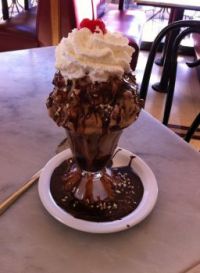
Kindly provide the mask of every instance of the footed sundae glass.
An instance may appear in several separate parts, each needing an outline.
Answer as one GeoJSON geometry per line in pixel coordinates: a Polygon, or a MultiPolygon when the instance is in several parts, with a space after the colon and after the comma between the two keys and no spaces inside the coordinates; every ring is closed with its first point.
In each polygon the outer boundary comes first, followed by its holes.
{"type": "Polygon", "coordinates": [[[50,115],[57,124],[65,129],[73,157],[69,158],[55,170],[52,176],[51,192],[58,205],[78,218],[95,221],[108,221],[118,219],[126,215],[136,207],[143,194],[143,189],[141,185],[136,189],[138,198],[137,202],[133,197],[134,193],[132,180],[137,180],[133,173],[122,173],[116,168],[112,168],[112,163],[118,142],[123,130],[136,120],[140,111],[141,103],[136,94],[137,85],[129,65],[133,50],[128,44],[128,40],[118,33],[113,34],[107,31],[103,22],[99,20],[84,19],[79,28],[72,31],[67,38],[63,38],[56,49],[56,66],[58,70],[55,74],[53,82],[54,88],[47,101],[47,107],[50,115]]]}
{"type": "Polygon", "coordinates": [[[106,198],[112,198],[112,183],[114,182],[112,178],[112,172],[110,167],[112,166],[112,159],[113,155],[118,143],[122,130],[117,130],[112,132],[101,134],[91,134],[89,135],[73,133],[68,130],[66,130],[68,136],[69,144],[73,155],[74,161],[77,163],[71,171],[71,175],[75,174],[73,175],[75,180],[77,177],[77,173],[75,173],[80,171],[81,174],[78,178],[79,181],[77,181],[78,186],[75,192],[75,196],[80,199],[87,199],[91,202],[97,200],[103,200],[106,198]],[[76,167],[78,169],[75,171],[76,167]]]}

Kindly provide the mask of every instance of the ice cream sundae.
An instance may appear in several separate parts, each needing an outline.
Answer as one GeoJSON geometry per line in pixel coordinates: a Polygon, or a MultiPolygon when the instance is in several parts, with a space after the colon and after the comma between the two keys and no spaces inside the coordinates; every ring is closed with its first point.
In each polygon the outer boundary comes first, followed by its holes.
{"type": "MultiPolygon", "coordinates": [[[[75,29],[69,34],[67,38],[63,38],[56,49],[56,66],[57,70],[53,80],[54,89],[50,94],[47,101],[47,106],[50,116],[57,124],[66,130],[73,155],[73,158],[63,163],[61,183],[58,195],[60,200],[67,196],[65,202],[59,201],[62,207],[71,211],[72,203],[80,209],[80,205],[91,215],[98,214],[97,206],[99,206],[99,202],[105,202],[109,207],[116,203],[116,199],[114,182],[121,180],[114,171],[107,171],[107,167],[112,165],[112,157],[123,129],[127,127],[136,120],[140,112],[141,104],[136,93],[137,88],[135,77],[131,71],[129,66],[134,49],[128,45],[128,40],[119,33],[109,33],[101,20],[94,20],[84,19],[81,23],[79,28],[75,29]],[[61,188],[66,193],[60,192],[61,188]]],[[[118,218],[128,213],[135,208],[130,206],[128,210],[112,218],[112,212],[109,217],[104,215],[103,221],[118,218]]],[[[52,183],[52,190],[55,194],[56,188],[52,183]]],[[[58,170],[55,170],[56,179],[58,179],[58,170]]],[[[139,189],[141,197],[143,191],[139,189]]],[[[83,217],[75,213],[73,214],[79,217],[83,217]]],[[[98,216],[93,218],[98,221],[98,216]]],[[[51,181],[56,181],[53,177],[51,181]]],[[[102,214],[103,209],[99,210],[102,214]]]]}

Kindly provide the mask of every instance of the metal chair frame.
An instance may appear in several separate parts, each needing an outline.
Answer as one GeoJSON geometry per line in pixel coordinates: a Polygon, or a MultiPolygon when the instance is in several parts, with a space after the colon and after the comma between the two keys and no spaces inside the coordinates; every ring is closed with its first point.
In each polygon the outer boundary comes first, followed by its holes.
{"type": "MultiPolygon", "coordinates": [[[[150,51],[146,66],[143,77],[140,89],[140,96],[145,102],[147,94],[151,73],[156,53],[159,45],[161,41],[169,32],[183,28],[186,28],[180,32],[176,37],[172,46],[171,56],[170,60],[170,69],[168,85],[167,90],[167,95],[164,112],[163,119],[163,124],[168,125],[169,118],[171,110],[173,99],[175,86],[177,67],[177,63],[178,49],[181,42],[188,34],[195,33],[200,33],[200,21],[196,20],[187,20],[183,21],[178,21],[171,24],[164,28],[157,36],[154,42],[150,51]]],[[[187,64],[192,67],[200,64],[199,59],[193,63],[187,64]]],[[[195,121],[194,126],[188,131],[193,131],[193,127],[197,125],[197,121],[195,121]]],[[[196,120],[199,120],[196,116],[196,120]]]]}
{"type": "Polygon", "coordinates": [[[193,135],[199,126],[200,124],[200,113],[199,113],[194,120],[189,129],[187,133],[184,138],[185,141],[188,142],[190,141],[193,135]]]}

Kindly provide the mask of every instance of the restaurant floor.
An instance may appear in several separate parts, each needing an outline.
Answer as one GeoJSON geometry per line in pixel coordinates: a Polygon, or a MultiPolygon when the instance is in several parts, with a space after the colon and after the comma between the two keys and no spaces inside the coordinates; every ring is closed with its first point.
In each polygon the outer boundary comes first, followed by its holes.
{"type": "MultiPolygon", "coordinates": [[[[197,114],[200,110],[200,83],[198,79],[197,72],[195,68],[191,69],[185,64],[186,60],[188,61],[192,57],[184,56],[180,56],[178,60],[178,66],[176,82],[174,98],[169,123],[169,127],[174,131],[183,135],[186,131],[186,127],[190,126],[191,123],[197,114]]],[[[159,81],[162,69],[160,66],[154,65],[150,82],[146,103],[145,110],[150,113],[159,120],[162,120],[163,115],[163,111],[165,103],[166,94],[155,92],[151,87],[152,84],[159,81]]],[[[138,64],[136,70],[136,76],[139,85],[141,82],[146,62],[148,55],[148,51],[141,51],[139,57],[138,64]]],[[[200,127],[198,133],[194,135],[199,139],[192,139],[190,143],[194,148],[200,151],[200,127]]]]}

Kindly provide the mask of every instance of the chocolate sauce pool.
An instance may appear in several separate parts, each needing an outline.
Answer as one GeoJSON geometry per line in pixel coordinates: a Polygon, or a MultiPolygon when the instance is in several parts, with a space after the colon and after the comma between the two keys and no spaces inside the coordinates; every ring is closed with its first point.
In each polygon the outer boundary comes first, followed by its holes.
{"type": "Polygon", "coordinates": [[[142,198],[144,191],[143,185],[140,179],[136,173],[134,173],[131,167],[131,163],[134,158],[132,155],[128,165],[117,168],[111,168],[112,172],[112,177],[108,177],[108,175],[103,176],[101,180],[109,196],[102,200],[92,200],[92,194],[91,177],[89,177],[86,187],[86,192],[84,197],[81,201],[75,197],[74,193],[81,180],[81,172],[76,166],[76,164],[72,158],[65,161],[55,169],[52,175],[50,185],[50,190],[53,198],[57,204],[59,206],[64,210],[76,218],[97,222],[104,222],[118,220],[127,215],[137,208],[142,198]]]}

